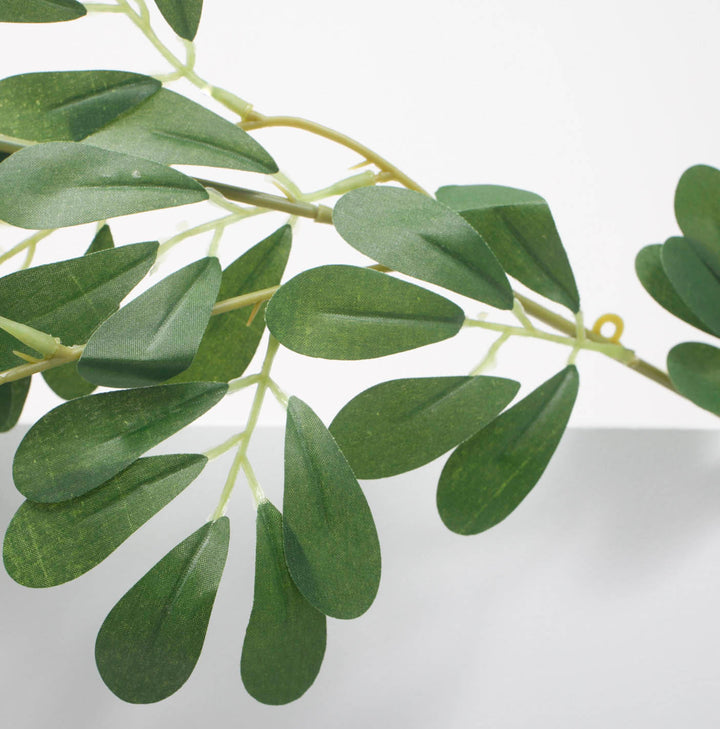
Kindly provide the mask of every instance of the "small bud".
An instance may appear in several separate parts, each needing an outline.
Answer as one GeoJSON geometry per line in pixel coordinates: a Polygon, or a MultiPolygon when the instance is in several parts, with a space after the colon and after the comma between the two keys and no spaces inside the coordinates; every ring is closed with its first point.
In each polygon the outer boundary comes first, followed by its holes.
{"type": "Polygon", "coordinates": [[[46,358],[52,357],[57,351],[61,344],[59,339],[21,323],[13,321],[4,317],[0,316],[0,328],[24,344],[38,352],[46,358]]]}

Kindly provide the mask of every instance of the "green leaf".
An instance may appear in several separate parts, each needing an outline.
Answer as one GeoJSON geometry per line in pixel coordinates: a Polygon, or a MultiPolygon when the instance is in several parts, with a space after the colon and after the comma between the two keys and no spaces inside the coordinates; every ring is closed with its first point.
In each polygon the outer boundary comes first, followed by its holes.
{"type": "Polygon", "coordinates": [[[257,700],[270,705],[286,704],[299,698],[310,686],[318,674],[324,655],[326,643],[326,617],[306,601],[295,585],[286,566],[283,544],[282,516],[269,501],[259,503],[257,514],[257,540],[253,605],[242,648],[241,675],[246,689],[257,700]]]}
{"type": "Polygon", "coordinates": [[[232,168],[270,174],[277,172],[277,165],[264,148],[242,129],[200,105],[178,94],[162,88],[142,104],[85,139],[86,143],[99,147],[120,152],[131,150],[133,155],[164,164],[182,164],[232,168]]]}
{"type": "Polygon", "coordinates": [[[90,70],[76,71],[27,73],[0,80],[0,133],[20,139],[38,142],[63,141],[78,141],[91,134],[155,94],[161,87],[161,83],[152,77],[121,71],[90,70]]]}
{"type": "Polygon", "coordinates": [[[579,296],[573,274],[549,207],[543,198],[533,193],[513,188],[490,185],[444,186],[436,192],[438,200],[461,214],[489,245],[507,273],[538,293],[569,308],[576,313],[580,310],[579,296]]]}
{"type": "Polygon", "coordinates": [[[203,0],[155,0],[157,6],[165,19],[175,32],[179,36],[189,41],[193,40],[196,34],[201,16],[203,0]]]}
{"type": "Polygon", "coordinates": [[[30,386],[31,378],[27,377],[23,379],[0,385],[0,432],[6,432],[12,429],[17,423],[20,417],[25,404],[30,386]]]}
{"type": "Polygon", "coordinates": [[[72,20],[87,15],[86,7],[75,0],[0,0],[0,22],[37,23],[55,22],[72,20]]]}
{"type": "Polygon", "coordinates": [[[433,460],[468,438],[493,419],[513,399],[519,388],[519,382],[495,377],[435,377],[394,380],[378,384],[361,393],[343,407],[332,422],[329,429],[358,478],[366,479],[381,478],[409,471],[433,460]]]}
{"type": "Polygon", "coordinates": [[[51,587],[75,579],[100,563],[138,529],[187,487],[201,472],[208,460],[203,456],[188,454],[142,457],[114,477],[89,493],[72,500],[56,504],[40,504],[25,500],[10,523],[4,540],[3,557],[7,571],[15,581],[28,587],[51,587]]]}
{"type": "Polygon", "coordinates": [[[636,258],[635,267],[638,278],[645,289],[655,301],[672,314],[695,327],[707,332],[712,333],[695,315],[680,297],[668,277],[662,265],[661,253],[662,245],[656,244],[647,246],[640,250],[636,258]]]}
{"type": "Polygon", "coordinates": [[[219,290],[221,271],[217,258],[209,257],[195,262],[170,275],[132,301],[100,325],[90,338],[78,363],[78,372],[85,379],[96,384],[112,387],[133,387],[157,384],[169,379],[189,367],[200,344],[219,290]]]}
{"type": "Polygon", "coordinates": [[[111,691],[124,701],[139,704],[153,703],[165,699],[180,688],[190,676],[201,653],[212,609],[225,565],[229,542],[229,519],[224,517],[203,526],[173,549],[127,592],[113,608],[100,628],[95,647],[96,664],[103,680],[111,691]]]}
{"type": "Polygon", "coordinates": [[[44,503],[56,503],[81,496],[112,478],[136,460],[139,456],[198,418],[218,402],[227,391],[227,384],[197,382],[167,385],[89,395],[62,404],[43,416],[29,431],[20,444],[14,458],[13,472],[16,488],[29,500],[44,503]]]}
{"type": "Polygon", "coordinates": [[[392,187],[366,187],[349,192],[338,201],[333,212],[333,222],[339,233],[350,245],[378,262],[395,270],[444,287],[501,309],[512,309],[513,295],[507,278],[499,263],[484,241],[462,217],[442,204],[418,192],[392,187]]]}
{"type": "Polygon", "coordinates": [[[458,306],[433,292],[373,270],[343,265],[330,265],[311,269],[300,274],[282,286],[269,302],[266,312],[266,322],[271,332],[285,347],[305,355],[330,359],[365,359],[383,356],[433,343],[454,336],[463,324],[464,314],[458,306]]]}
{"type": "MultiPolygon", "coordinates": [[[[229,312],[211,318],[191,366],[172,380],[178,382],[198,380],[226,382],[243,374],[255,354],[265,328],[263,304],[250,326],[246,326],[251,312],[248,308],[229,312]]],[[[292,230],[290,226],[284,226],[256,245],[227,267],[223,273],[218,299],[223,300],[278,285],[282,277],[291,248],[292,230]]]]}
{"type": "Polygon", "coordinates": [[[85,254],[86,255],[114,248],[114,242],[110,227],[108,224],[104,224],[97,232],[85,254]]]}
{"type": "MultiPolygon", "coordinates": [[[[146,274],[154,262],[158,247],[156,241],[126,246],[16,272],[0,279],[0,312],[4,316],[60,338],[65,345],[84,344],[96,327],[116,310],[122,300],[146,274]]],[[[18,344],[17,340],[4,332],[0,332],[0,369],[4,370],[19,364],[12,350],[19,349],[32,353],[18,344]]]]}
{"type": "Polygon", "coordinates": [[[687,342],[679,344],[672,348],[668,354],[667,361],[668,371],[673,384],[679,392],[700,407],[720,416],[720,349],[704,343],[687,342]]]}
{"type": "Polygon", "coordinates": [[[332,617],[346,619],[358,617],[370,607],[378,590],[381,570],[380,547],[372,515],[364,495],[349,465],[329,432],[315,413],[301,400],[292,396],[288,404],[285,445],[284,532],[285,556],[290,573],[300,592],[315,608],[332,617]]]}
{"type": "Polygon", "coordinates": [[[673,287],[687,306],[703,323],[707,329],[716,336],[720,336],[720,270],[716,273],[711,266],[708,266],[696,242],[685,238],[675,237],[667,240],[661,249],[661,259],[664,270],[673,287]]]}
{"type": "Polygon", "coordinates": [[[208,199],[207,191],[197,182],[173,169],[136,157],[76,143],[52,142],[23,148],[0,164],[0,219],[21,228],[38,229],[59,228],[157,209],[183,205],[208,199]]]}
{"type": "Polygon", "coordinates": [[[569,365],[456,449],[448,460],[441,474],[437,494],[437,505],[442,520],[449,529],[459,534],[476,534],[494,526],[504,519],[517,507],[539,480],[557,447],[565,429],[576,398],[579,383],[577,370],[573,365],[569,365]]]}

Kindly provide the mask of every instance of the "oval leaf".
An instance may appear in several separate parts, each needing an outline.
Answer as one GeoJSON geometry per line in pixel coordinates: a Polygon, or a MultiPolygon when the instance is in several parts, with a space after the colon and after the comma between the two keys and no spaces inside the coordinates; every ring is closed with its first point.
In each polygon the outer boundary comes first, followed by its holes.
{"type": "Polygon", "coordinates": [[[201,259],[172,274],[139,296],[100,325],[90,338],[78,363],[78,372],[85,379],[98,385],[113,387],[132,387],[156,384],[168,379],[188,368],[200,344],[219,290],[221,273],[218,261],[215,257],[201,259]]]}
{"type": "Polygon", "coordinates": [[[674,346],[668,354],[667,363],[669,375],[674,385],[680,393],[700,407],[720,416],[720,349],[704,343],[688,342],[674,346]]]}
{"type": "Polygon", "coordinates": [[[139,704],[153,703],[165,699],[180,688],[190,676],[200,656],[213,606],[226,560],[229,541],[229,519],[224,517],[206,524],[172,550],[127,592],[110,612],[100,628],[95,647],[96,664],[103,680],[111,691],[124,701],[139,704]]]}
{"type": "Polygon", "coordinates": [[[165,19],[177,35],[189,41],[193,40],[197,32],[202,11],[203,0],[155,0],[157,6],[165,19]]]}
{"type": "Polygon", "coordinates": [[[157,209],[183,205],[208,199],[208,193],[199,183],[173,169],[136,157],[100,149],[85,144],[51,142],[22,148],[0,164],[0,219],[18,227],[32,229],[59,228],[157,209]]]}
{"type": "Polygon", "coordinates": [[[517,507],[538,481],[555,451],[565,429],[577,395],[579,381],[576,368],[570,365],[550,379],[471,438],[459,446],[449,458],[441,474],[437,494],[437,505],[441,518],[447,527],[458,534],[476,534],[494,526],[504,519],[517,507]]]}
{"type": "Polygon", "coordinates": [[[580,308],[579,296],[574,276],[548,205],[542,197],[533,193],[513,188],[490,185],[444,186],[435,193],[440,201],[459,213],[486,241],[506,272],[533,290],[577,313],[580,308]]]}
{"type": "Polygon", "coordinates": [[[27,397],[30,386],[31,378],[27,377],[20,380],[0,385],[0,432],[6,432],[12,429],[17,423],[22,413],[27,397]]]}
{"type": "Polygon", "coordinates": [[[86,7],[75,0],[3,0],[0,4],[0,22],[35,23],[43,23],[73,20],[86,15],[86,7]]]}
{"type": "Polygon", "coordinates": [[[285,347],[305,355],[330,359],[369,359],[411,349],[452,337],[460,330],[465,316],[458,306],[437,294],[379,272],[352,266],[330,265],[308,270],[300,274],[281,287],[269,302],[266,312],[266,321],[271,332],[285,347]]]}
{"type": "Polygon", "coordinates": [[[333,222],[339,233],[350,245],[378,262],[395,270],[444,287],[501,309],[512,309],[513,296],[508,280],[498,261],[480,236],[460,215],[438,202],[418,192],[392,187],[366,187],[349,192],[338,201],[333,211],[333,222]]]}
{"type": "Polygon", "coordinates": [[[329,429],[358,478],[367,479],[387,477],[408,471],[428,463],[468,438],[493,419],[513,399],[519,388],[519,383],[502,378],[484,377],[446,377],[403,379],[381,383],[362,392],[342,408],[333,421],[329,429]]]}
{"type": "Polygon", "coordinates": [[[199,475],[208,460],[203,455],[181,454],[141,458],[110,480],[86,495],[58,504],[39,504],[29,501],[23,503],[11,521],[4,540],[3,555],[5,566],[11,577],[20,584],[35,588],[55,586],[77,578],[101,562],[138,529],[172,500],[199,475]]]}
{"type": "Polygon", "coordinates": [[[16,487],[28,500],[45,503],[55,503],[81,496],[107,481],[131,464],[141,455],[199,417],[217,403],[227,391],[227,385],[216,383],[183,383],[89,395],[62,404],[45,415],[29,430],[15,454],[13,472],[16,487]]]}
{"type": "Polygon", "coordinates": [[[291,397],[288,406],[285,442],[284,545],[286,560],[291,575],[300,592],[315,608],[332,617],[350,619],[363,614],[373,602],[379,586],[381,566],[380,548],[373,518],[364,495],[349,465],[329,432],[314,412],[298,398],[291,397]]]}
{"type": "Polygon", "coordinates": [[[319,672],[326,646],[326,617],[307,602],[294,584],[286,565],[283,544],[282,516],[270,502],[264,501],[258,505],[254,596],[253,605],[242,648],[241,675],[246,689],[257,700],[270,705],[286,704],[299,698],[311,685],[319,672]]]}

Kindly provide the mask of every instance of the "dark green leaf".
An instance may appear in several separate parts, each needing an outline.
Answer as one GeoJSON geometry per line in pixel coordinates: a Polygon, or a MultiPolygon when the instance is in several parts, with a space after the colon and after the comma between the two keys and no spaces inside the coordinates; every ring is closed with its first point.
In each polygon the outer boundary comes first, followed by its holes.
{"type": "Polygon", "coordinates": [[[517,507],[539,480],[554,452],[566,427],[578,390],[578,374],[574,365],[569,365],[456,449],[447,461],[440,478],[437,494],[437,505],[442,520],[449,529],[460,534],[476,534],[494,526],[504,519],[517,507]]]}
{"type": "Polygon", "coordinates": [[[165,506],[199,475],[208,460],[204,456],[189,454],[142,457],[113,478],[89,493],[72,500],[56,504],[40,504],[25,500],[13,518],[5,535],[3,556],[7,571],[16,582],[29,587],[50,587],[75,579],[100,563],[140,527],[165,506]]]}
{"type": "Polygon", "coordinates": [[[111,691],[124,701],[139,704],[153,703],[165,699],[180,688],[190,676],[201,653],[211,613],[225,564],[229,541],[229,519],[224,517],[206,524],[172,550],[127,592],[113,608],[100,628],[95,647],[95,658],[101,677],[111,691]]]}
{"type": "Polygon", "coordinates": [[[6,432],[10,430],[17,424],[23,409],[29,391],[31,378],[27,377],[20,380],[0,385],[0,432],[6,432]]]}
{"type": "Polygon", "coordinates": [[[288,405],[285,443],[284,538],[285,555],[290,574],[301,593],[317,609],[332,617],[347,619],[358,617],[370,607],[378,590],[381,570],[380,547],[372,515],[364,495],[349,465],[329,432],[314,412],[298,398],[291,397],[288,405]]]}
{"type": "Polygon", "coordinates": [[[112,387],[134,387],[156,384],[169,379],[189,367],[199,346],[220,286],[221,271],[217,258],[209,257],[195,262],[170,275],[132,301],[100,325],[90,338],[78,363],[78,373],[87,380],[96,384],[112,387]]]}
{"type": "Polygon", "coordinates": [[[438,199],[463,216],[488,244],[507,273],[540,294],[567,307],[577,313],[580,307],[579,297],[573,274],[549,207],[543,198],[533,193],[518,189],[491,185],[444,186],[437,191],[438,199]]]}
{"type": "Polygon", "coordinates": [[[405,472],[430,462],[475,433],[494,418],[513,399],[519,388],[519,382],[495,377],[436,377],[393,380],[376,385],[361,393],[343,407],[332,422],[329,429],[358,478],[366,479],[381,478],[405,472]]]}
{"type": "Polygon", "coordinates": [[[98,231],[86,252],[86,255],[109,249],[114,248],[114,242],[111,230],[108,224],[104,224],[98,231]]]}
{"type": "Polygon", "coordinates": [[[156,93],[161,87],[160,82],[151,77],[122,71],[91,70],[77,71],[27,73],[0,80],[0,133],[20,139],[38,142],[63,141],[78,141],[93,133],[156,93]]]}
{"type": "Polygon", "coordinates": [[[382,264],[395,270],[438,285],[502,309],[512,309],[513,296],[508,280],[498,261],[480,236],[461,216],[444,205],[418,192],[392,187],[366,187],[349,192],[338,201],[333,212],[333,222],[339,233],[350,245],[382,264]]]}
{"type": "Polygon", "coordinates": [[[71,20],[84,16],[87,12],[83,4],[75,0],[0,0],[0,22],[37,23],[55,22],[71,20]]]}
{"type": "Polygon", "coordinates": [[[241,674],[245,687],[254,698],[266,704],[281,705],[296,700],[310,687],[318,673],[324,656],[326,641],[326,617],[306,601],[293,582],[285,561],[283,542],[282,516],[270,502],[264,501],[258,505],[254,596],[253,605],[242,649],[241,674]]]}
{"type": "Polygon", "coordinates": [[[21,228],[38,229],[59,228],[157,209],[183,205],[208,199],[208,193],[199,183],[175,170],[141,158],[100,149],[81,143],[50,142],[21,149],[0,164],[0,219],[21,228]]]}
{"type": "MultiPolygon", "coordinates": [[[[191,367],[172,380],[176,382],[199,380],[226,382],[243,374],[253,357],[261,339],[265,326],[263,312],[266,305],[262,305],[250,326],[246,326],[251,312],[248,308],[225,313],[211,318],[191,367]]],[[[256,245],[227,267],[223,273],[218,299],[223,300],[271,287],[280,283],[290,252],[292,233],[290,226],[284,226],[256,245]]]]}
{"type": "Polygon", "coordinates": [[[305,355],[330,359],[364,359],[378,357],[415,348],[454,336],[463,324],[464,314],[458,306],[443,297],[414,285],[373,270],[343,265],[331,265],[311,269],[300,274],[281,287],[269,302],[266,312],[266,321],[271,332],[285,347],[305,355]]]}
{"type": "Polygon", "coordinates": [[[15,454],[13,472],[16,487],[29,500],[44,503],[56,503],[83,495],[117,475],[144,453],[202,415],[220,400],[228,389],[226,384],[198,382],[167,385],[95,394],[75,399],[56,407],[40,419],[26,435],[15,454]]]}
{"type": "Polygon", "coordinates": [[[673,384],[679,392],[700,407],[720,416],[720,349],[704,343],[688,342],[674,346],[668,354],[667,363],[669,374],[673,384]]]}
{"type": "Polygon", "coordinates": [[[155,0],[157,6],[165,19],[175,32],[179,36],[189,41],[193,40],[196,34],[201,16],[203,0],[155,0]]]}

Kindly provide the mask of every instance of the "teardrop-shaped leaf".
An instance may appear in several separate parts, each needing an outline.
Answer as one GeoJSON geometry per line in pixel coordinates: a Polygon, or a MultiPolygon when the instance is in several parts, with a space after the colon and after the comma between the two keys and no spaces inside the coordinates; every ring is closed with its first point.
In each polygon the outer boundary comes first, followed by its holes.
{"type": "Polygon", "coordinates": [[[366,479],[381,478],[409,471],[433,460],[471,436],[497,416],[513,398],[519,389],[519,383],[502,378],[484,377],[442,377],[393,380],[376,385],[361,393],[344,406],[336,416],[329,429],[358,478],[366,479]]]}
{"type": "Polygon", "coordinates": [[[142,104],[85,139],[86,143],[99,147],[120,152],[131,150],[132,154],[164,164],[182,164],[232,168],[270,174],[277,172],[277,165],[264,148],[242,129],[202,106],[178,94],[162,89],[142,104]]]}
{"type": "Polygon", "coordinates": [[[498,261],[480,235],[457,213],[429,197],[414,191],[390,187],[366,187],[349,192],[338,201],[333,211],[333,222],[339,233],[350,245],[378,262],[395,270],[444,287],[501,309],[512,309],[513,295],[507,278],[498,261]]]}
{"type": "Polygon", "coordinates": [[[56,407],[40,419],[27,433],[15,454],[13,472],[16,488],[29,500],[44,503],[55,503],[81,496],[107,481],[123,470],[144,453],[202,415],[219,401],[228,389],[225,384],[200,382],[166,385],[96,394],[75,399],[56,407]]]}
{"type": "Polygon", "coordinates": [[[311,269],[300,274],[282,286],[269,302],[266,312],[266,322],[271,332],[285,347],[305,355],[330,359],[369,359],[415,348],[454,336],[462,326],[464,314],[458,306],[433,292],[373,270],[343,265],[330,265],[311,269]]]}
{"type": "Polygon", "coordinates": [[[196,34],[201,16],[202,10],[203,0],[155,0],[157,6],[165,19],[175,32],[179,36],[189,41],[193,40],[196,34]]]}
{"type": "Polygon", "coordinates": [[[221,271],[217,258],[209,257],[195,262],[170,275],[132,301],[100,325],[90,338],[78,363],[78,373],[87,380],[96,384],[112,387],[133,387],[157,384],[171,378],[189,367],[200,344],[219,290],[221,271]]]}
{"type": "Polygon", "coordinates": [[[638,278],[645,289],[655,301],[672,314],[695,327],[707,332],[712,333],[693,313],[680,297],[667,276],[662,265],[661,254],[662,245],[654,244],[642,248],[636,257],[635,266],[638,278]]]}
{"type": "Polygon", "coordinates": [[[373,518],[364,495],[349,465],[329,432],[315,413],[301,400],[291,396],[288,407],[285,441],[284,514],[283,522],[285,555],[290,574],[301,593],[316,608],[330,617],[349,619],[358,617],[370,607],[378,590],[381,570],[380,548],[373,518]]]}
{"type": "Polygon", "coordinates": [[[706,262],[696,242],[686,238],[674,237],[667,240],[661,249],[661,259],[664,270],[673,287],[688,307],[714,335],[720,336],[720,270],[717,274],[706,262]]]}
{"type": "Polygon", "coordinates": [[[20,584],[35,588],[55,586],[77,578],[100,563],[138,529],[187,487],[201,472],[208,460],[202,455],[179,454],[142,458],[96,489],[75,499],[56,504],[40,504],[26,500],[13,517],[5,536],[3,551],[5,567],[12,578],[20,584]]]}
{"type": "Polygon", "coordinates": [[[78,141],[93,133],[156,93],[161,87],[161,83],[152,77],[121,71],[90,70],[76,71],[27,73],[0,80],[0,133],[20,139],[38,142],[63,141],[78,141]]]}
{"type": "Polygon", "coordinates": [[[104,224],[97,232],[85,254],[87,255],[101,251],[110,249],[115,247],[114,241],[110,227],[108,224],[104,224]]]}
{"type": "Polygon", "coordinates": [[[199,183],[175,170],[141,158],[101,149],[80,143],[51,142],[22,148],[0,164],[0,219],[18,227],[32,229],[59,228],[157,209],[179,206],[208,199],[208,193],[199,183]]]}
{"type": "MultiPolygon", "coordinates": [[[[122,300],[146,274],[155,260],[158,247],[156,241],[130,245],[16,272],[0,279],[0,311],[4,316],[60,338],[65,345],[84,344],[96,327],[116,310],[122,300]]],[[[12,351],[16,349],[35,354],[4,332],[0,332],[0,369],[5,370],[20,363],[12,351]]]]}
{"type": "Polygon", "coordinates": [[[75,0],[1,0],[0,5],[0,22],[35,23],[46,23],[72,20],[87,15],[86,7],[75,0]]]}
{"type": "Polygon", "coordinates": [[[668,372],[673,384],[679,392],[700,407],[720,416],[720,349],[704,343],[692,342],[685,342],[673,347],[668,354],[667,362],[668,372]]]}
{"type": "Polygon", "coordinates": [[[23,379],[0,385],[0,432],[6,432],[12,429],[17,423],[21,415],[29,391],[31,378],[27,377],[23,379]]]}
{"type": "MultiPolygon", "coordinates": [[[[243,374],[255,354],[265,328],[263,304],[251,323],[247,326],[252,308],[237,309],[211,318],[191,366],[172,380],[178,382],[198,380],[226,382],[243,374]]],[[[219,301],[279,285],[290,253],[292,233],[290,226],[284,226],[256,245],[227,267],[223,273],[218,297],[219,301]]]]}
{"type": "Polygon", "coordinates": [[[436,193],[439,200],[461,214],[488,244],[506,272],[536,292],[567,307],[577,314],[580,308],[579,296],[574,276],[548,205],[542,197],[533,193],[513,188],[491,185],[442,186],[436,193]]]}
{"type": "Polygon", "coordinates": [[[103,681],[116,696],[129,703],[144,704],[163,700],[179,689],[189,678],[200,656],[213,606],[227,557],[230,530],[228,517],[206,524],[174,548],[128,591],[112,609],[100,628],[95,647],[96,664],[103,681]]]}
{"type": "Polygon", "coordinates": [[[286,564],[283,543],[282,516],[270,502],[264,501],[258,505],[254,596],[253,605],[243,644],[241,663],[241,676],[246,689],[257,700],[270,705],[286,704],[299,698],[310,686],[318,674],[324,655],[326,643],[326,617],[306,601],[293,582],[286,564]]]}
{"type": "Polygon", "coordinates": [[[456,449],[448,460],[441,474],[437,494],[437,505],[442,520],[449,529],[459,534],[476,534],[494,526],[504,519],[517,507],[539,480],[557,447],[565,429],[576,398],[579,383],[577,370],[573,365],[569,365],[456,449]]]}

